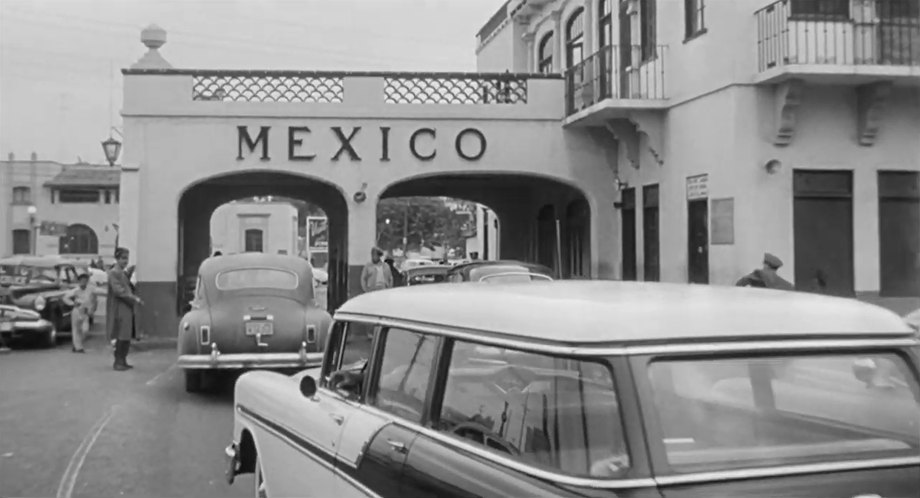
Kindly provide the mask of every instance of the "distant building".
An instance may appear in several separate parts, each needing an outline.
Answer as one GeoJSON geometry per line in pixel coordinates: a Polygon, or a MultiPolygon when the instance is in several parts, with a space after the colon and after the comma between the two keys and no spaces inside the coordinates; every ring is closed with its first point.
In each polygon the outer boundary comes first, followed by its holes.
{"type": "Polygon", "coordinates": [[[472,253],[477,253],[478,259],[483,260],[493,260],[498,259],[499,251],[499,220],[495,213],[488,208],[482,205],[477,205],[474,219],[475,227],[475,233],[466,239],[466,257],[469,258],[472,253]]]}
{"type": "Polygon", "coordinates": [[[211,218],[211,252],[220,251],[225,254],[245,252],[263,252],[275,254],[298,254],[298,211],[291,203],[267,201],[263,202],[233,202],[222,205],[215,210],[211,218]]]}
{"type": "Polygon", "coordinates": [[[53,161],[39,160],[34,152],[29,160],[18,160],[11,153],[7,160],[0,161],[0,207],[0,255],[25,254],[51,255],[60,254],[82,259],[101,255],[108,257],[114,252],[117,235],[120,169],[107,166],[84,164],[64,164],[53,161]]]}

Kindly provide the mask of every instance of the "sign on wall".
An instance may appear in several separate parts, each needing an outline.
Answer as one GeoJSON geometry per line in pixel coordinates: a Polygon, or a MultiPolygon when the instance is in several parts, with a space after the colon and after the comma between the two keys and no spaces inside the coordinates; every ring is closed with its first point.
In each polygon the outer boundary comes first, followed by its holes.
{"type": "Polygon", "coordinates": [[[687,178],[687,200],[699,200],[708,198],[708,174],[704,174],[688,177],[687,178]]]}
{"type": "Polygon", "coordinates": [[[323,251],[328,249],[328,219],[325,217],[307,217],[307,239],[310,252],[319,250],[323,251]]]}
{"type": "Polygon", "coordinates": [[[724,198],[722,199],[713,199],[711,202],[711,244],[716,245],[732,245],[734,242],[734,230],[733,219],[734,209],[733,198],[724,198]]]}

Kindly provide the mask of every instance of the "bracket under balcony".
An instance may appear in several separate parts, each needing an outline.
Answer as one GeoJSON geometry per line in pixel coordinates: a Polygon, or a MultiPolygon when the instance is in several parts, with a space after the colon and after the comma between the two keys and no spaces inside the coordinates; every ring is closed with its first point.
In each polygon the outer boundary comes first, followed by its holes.
{"type": "Polygon", "coordinates": [[[802,96],[805,86],[803,79],[791,79],[776,85],[774,96],[774,116],[775,130],[773,142],[778,146],[785,146],[790,144],[794,137],[797,121],[798,110],[802,101],[802,96]]]}
{"type": "Polygon", "coordinates": [[[871,146],[875,143],[882,121],[885,106],[890,97],[893,86],[892,82],[886,81],[861,86],[856,88],[857,106],[857,114],[858,140],[860,145],[871,146]]]}
{"type": "Polygon", "coordinates": [[[625,147],[626,157],[635,170],[640,168],[642,153],[645,149],[658,166],[664,166],[664,121],[660,113],[635,113],[626,118],[608,120],[604,127],[625,147]]]}

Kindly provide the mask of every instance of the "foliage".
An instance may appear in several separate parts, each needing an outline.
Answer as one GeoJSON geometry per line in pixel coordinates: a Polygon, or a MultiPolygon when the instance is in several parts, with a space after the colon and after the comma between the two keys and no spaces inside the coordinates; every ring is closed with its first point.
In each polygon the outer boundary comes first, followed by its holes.
{"type": "Polygon", "coordinates": [[[442,197],[400,197],[380,200],[377,209],[377,224],[378,246],[387,251],[404,247],[403,236],[407,238],[405,248],[410,251],[418,251],[424,246],[444,245],[448,248],[465,248],[467,238],[475,234],[475,204],[442,197]]]}

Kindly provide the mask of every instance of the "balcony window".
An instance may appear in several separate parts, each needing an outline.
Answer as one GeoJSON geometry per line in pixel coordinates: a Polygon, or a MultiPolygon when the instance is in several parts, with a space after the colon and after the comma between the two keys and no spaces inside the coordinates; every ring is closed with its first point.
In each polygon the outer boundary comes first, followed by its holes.
{"type": "Polygon", "coordinates": [[[58,195],[58,201],[61,203],[100,203],[100,192],[97,190],[75,190],[61,190],[58,195]]]}
{"type": "Polygon", "coordinates": [[[19,186],[12,189],[12,204],[31,204],[31,188],[23,186],[19,186]]]}
{"type": "Polygon", "coordinates": [[[542,38],[538,46],[538,72],[544,74],[549,74],[553,72],[553,48],[552,50],[553,33],[549,32],[542,38]]]}
{"type": "Polygon", "coordinates": [[[612,44],[612,8],[613,0],[600,0],[599,5],[599,18],[598,47],[603,48],[612,44]]]}
{"type": "Polygon", "coordinates": [[[12,231],[13,239],[13,254],[17,255],[22,254],[28,254],[32,252],[31,245],[32,247],[31,234],[30,230],[24,229],[16,229],[12,231]]]}
{"type": "Polygon", "coordinates": [[[705,32],[704,12],[705,10],[705,0],[684,0],[685,12],[685,37],[689,39],[705,32]]]}
{"type": "Polygon", "coordinates": [[[642,61],[645,62],[655,58],[656,56],[657,35],[656,30],[657,21],[656,0],[640,0],[640,27],[641,43],[640,48],[642,61]]]}
{"type": "Polygon", "coordinates": [[[570,68],[582,62],[584,58],[584,8],[578,8],[570,17],[566,26],[566,47],[567,67],[570,68]]]}

